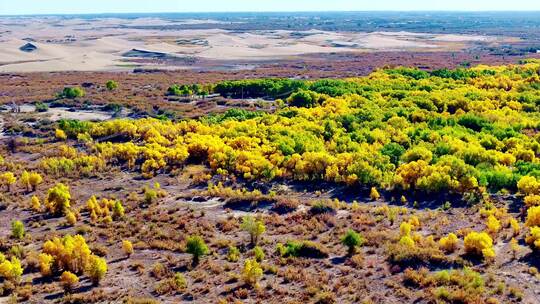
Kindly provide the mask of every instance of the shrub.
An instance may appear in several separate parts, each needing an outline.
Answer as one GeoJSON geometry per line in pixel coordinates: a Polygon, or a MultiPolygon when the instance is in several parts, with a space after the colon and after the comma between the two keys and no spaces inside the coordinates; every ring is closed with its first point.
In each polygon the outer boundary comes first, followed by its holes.
{"type": "Polygon", "coordinates": [[[277,250],[280,255],[286,257],[297,257],[314,258],[319,259],[328,257],[328,250],[321,245],[321,244],[309,241],[289,241],[284,245],[278,244],[277,250]]]}
{"type": "Polygon", "coordinates": [[[370,199],[374,201],[378,200],[380,198],[380,194],[379,193],[375,187],[372,187],[370,191],[370,199]]]}
{"type": "Polygon", "coordinates": [[[127,240],[123,240],[122,243],[122,249],[124,253],[125,253],[128,258],[132,255],[134,250],[133,251],[133,246],[131,242],[132,241],[127,240]]]}
{"type": "Polygon", "coordinates": [[[150,204],[156,201],[158,197],[158,194],[156,190],[148,187],[145,187],[144,190],[144,201],[146,204],[150,204]]]}
{"type": "Polygon", "coordinates": [[[92,255],[90,258],[89,265],[87,269],[87,274],[90,278],[93,284],[95,285],[99,285],[100,281],[104,278],[107,271],[107,264],[104,258],[102,258],[92,255]]]}
{"type": "Polygon", "coordinates": [[[480,255],[487,259],[493,258],[495,255],[493,248],[493,242],[491,238],[487,233],[483,232],[477,233],[479,232],[471,232],[464,238],[464,244],[466,253],[474,255],[480,255]]]}
{"type": "Polygon", "coordinates": [[[419,218],[415,215],[413,215],[409,218],[408,223],[413,227],[411,228],[417,229],[421,227],[421,224],[419,218]]]}
{"type": "Polygon", "coordinates": [[[112,91],[118,88],[118,84],[117,82],[113,80],[110,80],[106,82],[106,88],[110,91],[112,91]]]}
{"type": "Polygon", "coordinates": [[[536,227],[531,227],[529,233],[526,238],[526,243],[530,245],[534,250],[540,250],[540,227],[534,226],[536,227]]]}
{"type": "Polygon", "coordinates": [[[24,225],[21,221],[17,220],[13,221],[12,220],[11,227],[12,233],[12,237],[16,239],[21,239],[24,237],[25,233],[24,225]]]}
{"type": "Polygon", "coordinates": [[[514,237],[515,236],[517,236],[519,234],[521,230],[519,222],[514,218],[510,218],[509,220],[509,224],[512,229],[514,237]]]}
{"type": "Polygon", "coordinates": [[[38,197],[34,195],[33,197],[32,195],[31,201],[32,209],[37,212],[41,211],[41,203],[38,197]]]}
{"type": "Polygon", "coordinates": [[[37,102],[33,105],[35,106],[35,111],[40,113],[45,112],[47,112],[49,110],[49,106],[45,103],[41,102],[37,102]]]}
{"type": "Polygon", "coordinates": [[[442,270],[431,274],[426,268],[422,268],[415,270],[409,268],[405,272],[404,277],[404,281],[407,285],[424,288],[431,290],[434,298],[433,302],[440,302],[441,299],[445,303],[487,303],[484,299],[484,280],[480,274],[468,268],[447,270],[442,270]]]}
{"type": "Polygon", "coordinates": [[[68,210],[65,217],[67,222],[70,226],[74,226],[77,220],[77,218],[75,214],[71,211],[68,210]]]}
{"type": "Polygon", "coordinates": [[[0,257],[0,276],[11,282],[16,283],[20,281],[23,271],[19,258],[13,257],[8,261],[2,254],[0,257]]]}
{"type": "Polygon", "coordinates": [[[525,195],[540,195],[540,183],[535,177],[531,176],[524,176],[518,181],[517,186],[519,191],[525,195]]]}
{"type": "Polygon", "coordinates": [[[59,129],[56,129],[55,132],[55,138],[58,140],[63,141],[67,139],[67,135],[66,134],[63,130],[59,129]]]}
{"type": "Polygon", "coordinates": [[[84,97],[85,93],[85,92],[82,88],[78,87],[65,87],[60,95],[60,97],[64,98],[73,99],[77,98],[84,97]]]}
{"type": "Polygon", "coordinates": [[[529,227],[540,226],[540,206],[534,206],[536,207],[532,207],[527,210],[527,216],[525,225],[529,227]]]}
{"type": "Polygon", "coordinates": [[[169,294],[182,291],[186,289],[187,287],[187,282],[183,274],[177,272],[173,275],[175,276],[169,278],[162,281],[157,285],[155,289],[156,293],[160,294],[161,295],[169,294]]]}
{"type": "Polygon", "coordinates": [[[424,238],[420,238],[416,241],[409,236],[403,236],[398,243],[392,243],[388,245],[387,250],[388,260],[393,263],[404,265],[416,265],[436,263],[437,264],[448,260],[435,241],[430,237],[424,238]]]}
{"type": "Polygon", "coordinates": [[[228,250],[227,259],[230,262],[234,262],[238,261],[238,260],[240,256],[240,252],[238,248],[234,246],[229,246],[228,250]]]}
{"type": "Polygon", "coordinates": [[[240,227],[245,231],[249,233],[250,237],[250,241],[252,245],[256,245],[258,242],[260,236],[264,233],[266,229],[264,224],[262,220],[258,220],[251,216],[245,216],[240,227]]]}
{"type": "Polygon", "coordinates": [[[193,258],[193,265],[197,265],[199,261],[200,257],[204,256],[204,255],[208,254],[209,250],[206,244],[203,239],[199,236],[191,236],[187,239],[186,248],[186,252],[192,254],[193,258]]]}
{"type": "Polygon", "coordinates": [[[399,241],[399,244],[402,245],[409,247],[413,247],[415,246],[415,242],[409,235],[405,235],[401,237],[399,241]]]}
{"type": "Polygon", "coordinates": [[[499,231],[501,227],[500,221],[494,216],[492,215],[490,215],[487,220],[487,222],[486,224],[488,232],[492,235],[494,235],[499,232],[499,231]]]}
{"type": "Polygon", "coordinates": [[[121,202],[117,200],[116,200],[113,206],[113,218],[118,219],[124,217],[125,211],[123,206],[121,202]]]}
{"type": "Polygon", "coordinates": [[[457,236],[453,233],[449,233],[447,236],[443,237],[439,240],[439,245],[441,249],[447,252],[453,252],[457,249],[458,240],[457,236]]]}
{"type": "Polygon", "coordinates": [[[46,200],[46,206],[48,210],[52,213],[56,215],[63,215],[69,210],[70,206],[71,195],[68,187],[61,183],[57,183],[54,187],[49,189],[46,200]]]}
{"type": "Polygon", "coordinates": [[[528,195],[524,197],[524,203],[527,208],[529,208],[540,205],[540,195],[528,195]]]}
{"type": "Polygon", "coordinates": [[[60,277],[60,281],[66,293],[67,293],[71,292],[75,285],[76,286],[79,282],[79,278],[74,274],[68,271],[64,271],[60,277]]]}
{"type": "Polygon", "coordinates": [[[354,254],[356,247],[361,246],[363,245],[364,241],[363,237],[359,234],[353,230],[349,229],[347,232],[341,239],[342,244],[348,248],[348,255],[351,256],[354,254]]]}
{"type": "Polygon", "coordinates": [[[310,214],[315,215],[323,214],[328,213],[335,213],[335,209],[326,201],[322,201],[322,200],[314,203],[309,210],[310,214]]]}
{"type": "Polygon", "coordinates": [[[15,176],[12,172],[5,172],[1,174],[0,175],[0,184],[4,186],[6,186],[7,191],[10,192],[11,190],[11,185],[15,184],[17,180],[15,176]]]}
{"type": "Polygon", "coordinates": [[[257,286],[258,282],[262,276],[263,274],[262,268],[260,267],[259,263],[255,260],[253,260],[247,259],[244,264],[244,266],[242,272],[242,278],[244,282],[248,285],[253,287],[257,286]]]}
{"type": "Polygon", "coordinates": [[[412,225],[410,223],[406,222],[402,222],[400,225],[400,235],[403,236],[409,236],[411,232],[412,228],[412,225]]]}
{"type": "Polygon", "coordinates": [[[53,262],[54,258],[52,255],[45,253],[40,253],[38,257],[40,272],[42,276],[47,277],[45,276],[50,276],[52,273],[53,262]]]}
{"type": "Polygon", "coordinates": [[[320,101],[320,95],[314,92],[310,91],[300,90],[300,91],[293,93],[287,100],[288,103],[292,106],[297,107],[301,107],[310,108],[316,106],[320,101]]]}
{"type": "Polygon", "coordinates": [[[265,257],[265,256],[264,252],[262,248],[258,246],[257,246],[253,248],[253,253],[254,257],[257,262],[261,262],[265,257]]]}

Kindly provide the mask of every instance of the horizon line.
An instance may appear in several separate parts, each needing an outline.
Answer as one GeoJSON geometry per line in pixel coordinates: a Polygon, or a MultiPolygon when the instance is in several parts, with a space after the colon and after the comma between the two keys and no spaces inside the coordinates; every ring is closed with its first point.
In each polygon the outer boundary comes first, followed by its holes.
{"type": "Polygon", "coordinates": [[[386,13],[397,13],[401,12],[410,13],[506,13],[504,12],[513,13],[540,13],[540,10],[349,10],[304,10],[302,11],[192,11],[150,12],[110,12],[80,13],[41,13],[7,14],[0,14],[0,17],[15,17],[19,16],[23,17],[28,16],[73,16],[96,15],[126,15],[149,14],[234,14],[251,13],[255,14],[276,13],[386,13]]]}

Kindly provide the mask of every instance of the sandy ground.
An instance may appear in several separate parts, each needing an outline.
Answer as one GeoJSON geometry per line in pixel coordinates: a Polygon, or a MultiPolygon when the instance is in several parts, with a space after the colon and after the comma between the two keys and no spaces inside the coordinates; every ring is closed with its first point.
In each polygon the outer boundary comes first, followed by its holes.
{"type": "MultiPolygon", "coordinates": [[[[277,31],[232,32],[219,29],[219,21],[211,20],[188,20],[174,21],[155,18],[123,19],[111,18],[86,20],[73,18],[42,17],[0,18],[0,72],[97,71],[130,69],[141,64],[133,62],[133,57],[126,58],[123,54],[134,49],[154,52],[165,53],[169,59],[178,57],[178,62],[172,61],[175,67],[182,67],[182,59],[197,58],[205,60],[227,60],[238,61],[284,59],[305,54],[322,53],[383,51],[416,51],[451,50],[460,49],[472,43],[496,41],[502,39],[483,36],[459,35],[437,35],[421,33],[397,32],[349,33],[312,30],[303,32],[277,31]],[[200,24],[198,23],[215,24],[216,29],[202,30],[155,30],[155,26],[166,26],[172,24],[200,24]],[[26,52],[18,49],[27,43],[31,43],[38,48],[31,52],[26,52]],[[147,26],[152,25],[152,29],[133,29],[125,26],[147,26]]],[[[166,69],[172,60],[164,61],[149,64],[145,63],[143,67],[153,67],[157,65],[166,69]]]]}

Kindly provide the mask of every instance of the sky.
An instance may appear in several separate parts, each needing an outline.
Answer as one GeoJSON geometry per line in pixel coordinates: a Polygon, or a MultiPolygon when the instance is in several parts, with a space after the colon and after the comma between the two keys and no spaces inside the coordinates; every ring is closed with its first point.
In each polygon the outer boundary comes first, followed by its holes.
{"type": "Polygon", "coordinates": [[[403,11],[432,10],[473,11],[488,11],[515,10],[540,11],[540,0],[534,0],[145,0],[0,0],[0,15],[39,14],[76,14],[109,13],[141,13],[164,12],[233,12],[248,11],[252,12],[287,11],[365,11],[382,10],[403,11]]]}

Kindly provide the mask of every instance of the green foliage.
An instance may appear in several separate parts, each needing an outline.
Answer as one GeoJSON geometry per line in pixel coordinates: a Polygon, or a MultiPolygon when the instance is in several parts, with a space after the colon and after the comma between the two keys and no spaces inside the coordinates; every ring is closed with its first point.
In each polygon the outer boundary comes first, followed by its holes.
{"type": "Polygon", "coordinates": [[[224,96],[229,96],[233,98],[259,98],[263,97],[268,98],[281,98],[286,97],[300,89],[304,89],[307,87],[305,82],[299,80],[283,79],[257,79],[253,80],[224,81],[215,86],[214,91],[224,96]]]}
{"type": "MultiPolygon", "coordinates": [[[[130,170],[140,171],[147,177],[177,169],[187,161],[208,165],[215,174],[265,182],[277,179],[312,182],[325,182],[342,184],[352,187],[419,191],[426,193],[448,192],[479,198],[485,189],[494,192],[504,190],[515,191],[522,176],[540,176],[539,162],[540,150],[537,135],[540,107],[531,84],[539,75],[540,63],[528,63],[522,66],[476,67],[469,69],[441,70],[430,73],[413,69],[402,68],[376,71],[368,77],[331,80],[258,79],[222,82],[216,86],[216,92],[235,97],[269,97],[295,100],[298,96],[298,107],[278,107],[273,114],[235,110],[203,119],[174,122],[150,119],[109,121],[95,124],[88,130],[73,130],[96,139],[121,134],[127,142],[96,143],[93,151],[111,165],[128,165],[130,170]]],[[[198,90],[193,86],[188,86],[188,90],[198,90]]]]}
{"type": "Polygon", "coordinates": [[[196,265],[201,257],[209,253],[209,251],[208,247],[203,239],[199,236],[191,236],[187,238],[186,247],[186,252],[192,255],[193,257],[193,264],[196,265]]]}
{"type": "Polygon", "coordinates": [[[191,86],[186,85],[177,85],[175,84],[170,87],[169,87],[167,91],[167,95],[174,96],[186,96],[191,95],[194,93],[191,86]]]}
{"type": "Polygon", "coordinates": [[[429,77],[430,75],[428,72],[417,69],[411,68],[407,68],[401,67],[403,68],[400,68],[385,70],[385,72],[391,75],[394,74],[402,75],[403,76],[410,77],[416,80],[425,79],[429,77]]]}
{"type": "Polygon", "coordinates": [[[117,82],[113,80],[110,80],[106,82],[106,86],[107,90],[112,91],[117,89],[118,88],[118,84],[117,82]]]}
{"type": "Polygon", "coordinates": [[[317,259],[324,258],[328,257],[328,250],[321,245],[317,243],[309,241],[289,241],[284,245],[278,246],[277,250],[280,255],[284,257],[298,257],[313,258],[317,259]]]}
{"type": "Polygon", "coordinates": [[[265,256],[264,252],[262,248],[258,246],[257,246],[253,248],[253,253],[254,257],[257,262],[262,262],[260,261],[264,260],[265,256]]]}
{"type": "Polygon", "coordinates": [[[485,298],[488,294],[486,293],[484,280],[480,274],[466,267],[462,269],[442,270],[431,274],[426,268],[420,268],[419,270],[407,269],[404,274],[404,281],[406,285],[416,288],[434,288],[433,294],[435,302],[443,301],[446,303],[482,303],[486,302],[485,298]]]}
{"type": "Polygon", "coordinates": [[[239,260],[240,256],[240,252],[238,248],[234,246],[229,246],[228,250],[227,259],[230,262],[236,262],[239,260]]]}
{"type": "Polygon", "coordinates": [[[85,93],[85,92],[82,88],[78,87],[65,87],[60,95],[61,98],[75,99],[76,98],[84,97],[85,93]]]}
{"type": "Polygon", "coordinates": [[[491,126],[490,122],[482,117],[479,116],[471,113],[467,113],[459,118],[458,123],[460,125],[473,130],[474,131],[478,132],[482,130],[483,128],[487,128],[491,126]]]}
{"type": "Polygon", "coordinates": [[[290,106],[310,108],[315,106],[319,104],[320,102],[320,95],[311,91],[301,90],[291,94],[291,95],[287,100],[290,106]]]}
{"type": "Polygon", "coordinates": [[[35,111],[38,112],[47,112],[49,110],[49,106],[45,103],[41,102],[37,102],[33,105],[35,106],[35,111]]]}
{"type": "Polygon", "coordinates": [[[398,165],[400,160],[402,156],[405,152],[406,151],[404,147],[399,144],[391,142],[383,146],[381,150],[381,154],[389,157],[391,162],[395,165],[398,165]]]}
{"type": "Polygon", "coordinates": [[[356,247],[361,246],[363,245],[364,241],[363,237],[352,229],[349,229],[345,235],[341,238],[341,241],[344,246],[348,247],[348,252],[351,256],[354,252],[356,247]]]}
{"type": "Polygon", "coordinates": [[[17,220],[13,221],[12,220],[11,227],[12,233],[12,237],[16,239],[21,239],[24,237],[25,233],[24,225],[21,221],[17,220]]]}
{"type": "Polygon", "coordinates": [[[206,117],[200,119],[208,123],[216,124],[221,123],[228,120],[243,121],[263,116],[264,114],[263,112],[253,111],[249,111],[242,109],[238,109],[235,108],[227,110],[224,114],[218,114],[210,115],[206,117]]]}
{"type": "Polygon", "coordinates": [[[61,130],[62,130],[71,138],[76,138],[77,134],[83,133],[87,133],[90,129],[90,123],[83,121],[75,120],[62,119],[58,123],[61,130]]]}

